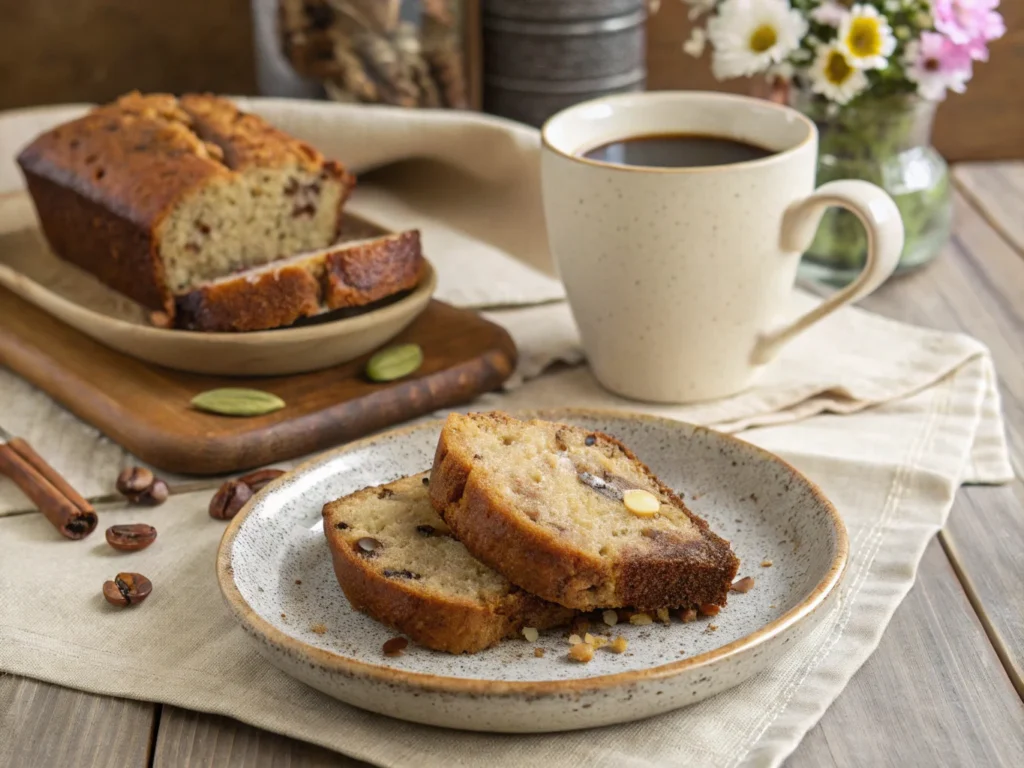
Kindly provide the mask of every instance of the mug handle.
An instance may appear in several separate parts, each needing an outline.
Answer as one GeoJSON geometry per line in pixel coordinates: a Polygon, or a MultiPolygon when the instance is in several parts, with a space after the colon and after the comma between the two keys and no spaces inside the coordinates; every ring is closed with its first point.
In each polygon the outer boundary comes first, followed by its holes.
{"type": "Polygon", "coordinates": [[[789,206],[783,217],[780,244],[784,253],[803,252],[810,244],[827,207],[838,206],[855,214],[867,231],[867,257],[864,269],[852,283],[800,317],[780,328],[762,334],[754,347],[753,362],[758,365],[770,361],[789,340],[841,307],[867,296],[879,287],[897,268],[904,241],[904,229],[899,211],[891,197],[876,185],[860,180],[840,180],[824,184],[809,196],[789,206]]]}

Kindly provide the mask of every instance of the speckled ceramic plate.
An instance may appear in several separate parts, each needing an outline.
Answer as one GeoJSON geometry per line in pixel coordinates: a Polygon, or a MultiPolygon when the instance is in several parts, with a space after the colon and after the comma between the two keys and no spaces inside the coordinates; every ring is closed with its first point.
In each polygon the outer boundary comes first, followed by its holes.
{"type": "Polygon", "coordinates": [[[643,416],[581,411],[551,411],[540,416],[604,431],[620,438],[720,534],[729,539],[742,562],[740,572],[757,580],[751,592],[731,595],[728,606],[714,619],[616,628],[629,642],[625,655],[599,650],[588,665],[568,661],[566,631],[548,631],[535,644],[516,639],[475,655],[454,656],[412,646],[401,657],[384,657],[381,646],[397,633],[351,609],[336,581],[321,524],[321,505],[350,492],[424,470],[432,463],[440,421],[397,430],[355,443],[306,463],[266,488],[231,522],[218,551],[218,578],[229,607],[264,657],[287,673],[345,702],[390,716],[440,726],[487,731],[536,732],[584,728],[639,719],[693,703],[736,685],[772,663],[793,639],[810,631],[830,609],[847,560],[847,536],[837,512],[816,486],[782,460],[745,442],[696,426],[643,416]],[[534,647],[548,649],[543,658],[534,657],[534,647]]]}

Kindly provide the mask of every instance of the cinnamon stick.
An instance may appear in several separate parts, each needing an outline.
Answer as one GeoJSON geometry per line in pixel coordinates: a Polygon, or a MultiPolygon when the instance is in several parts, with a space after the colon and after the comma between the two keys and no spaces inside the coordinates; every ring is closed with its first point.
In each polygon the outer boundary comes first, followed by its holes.
{"type": "Polygon", "coordinates": [[[98,519],[93,507],[79,494],[22,439],[14,438],[6,443],[0,443],[0,472],[12,479],[62,535],[73,540],[84,538],[95,529],[98,519]]]}

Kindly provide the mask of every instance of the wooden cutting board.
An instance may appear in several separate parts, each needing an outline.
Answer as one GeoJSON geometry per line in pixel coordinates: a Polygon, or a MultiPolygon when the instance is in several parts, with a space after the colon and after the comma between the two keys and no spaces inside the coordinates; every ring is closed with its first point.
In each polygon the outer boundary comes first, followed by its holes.
{"type": "Polygon", "coordinates": [[[383,384],[370,382],[363,373],[367,356],[326,370],[281,377],[239,378],[207,376],[170,370],[121,354],[84,335],[6,289],[0,287],[0,362],[49,394],[63,406],[148,463],[169,472],[202,475],[223,474],[259,466],[325,449],[438,409],[470,401],[478,394],[498,388],[514,371],[516,348],[507,332],[474,313],[435,301],[391,343],[418,342],[426,357],[421,368],[410,378],[383,384]],[[198,392],[222,386],[253,387],[280,395],[287,407],[265,416],[242,418],[218,416],[191,409],[189,401],[198,392]]]}

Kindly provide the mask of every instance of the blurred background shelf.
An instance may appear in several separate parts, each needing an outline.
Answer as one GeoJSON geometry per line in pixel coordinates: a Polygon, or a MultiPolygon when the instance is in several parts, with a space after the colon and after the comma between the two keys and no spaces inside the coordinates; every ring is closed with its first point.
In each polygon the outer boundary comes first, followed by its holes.
{"type": "MultiPolygon", "coordinates": [[[[130,89],[174,91],[207,90],[230,94],[257,93],[250,0],[32,0],[0,0],[0,109],[51,103],[108,100],[130,89]]],[[[934,145],[950,161],[1024,158],[1024,90],[1017,81],[1024,70],[1024,2],[1012,1],[1001,5],[1007,26],[1006,36],[992,43],[990,63],[977,67],[968,92],[948,99],[938,111],[934,145]]],[[[696,61],[683,52],[682,45],[690,33],[685,4],[677,0],[662,0],[659,10],[647,22],[647,88],[751,90],[744,80],[723,86],[712,78],[706,57],[696,61]]]]}

